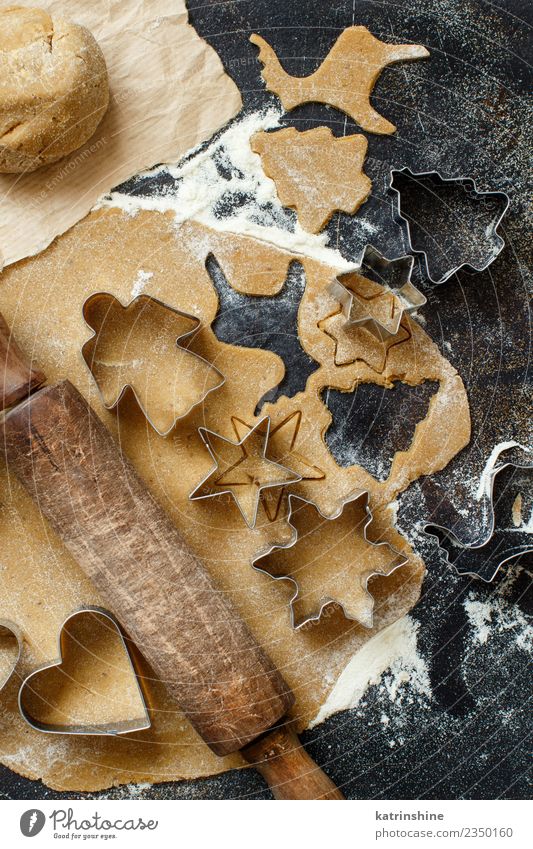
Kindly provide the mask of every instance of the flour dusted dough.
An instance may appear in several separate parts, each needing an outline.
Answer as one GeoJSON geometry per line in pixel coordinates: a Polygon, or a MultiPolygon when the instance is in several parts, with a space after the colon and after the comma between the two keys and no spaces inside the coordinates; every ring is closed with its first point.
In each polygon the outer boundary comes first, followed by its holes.
{"type": "Polygon", "coordinates": [[[0,9],[0,172],[9,173],[32,171],[43,165],[55,162],[78,148],[93,135],[108,106],[109,98],[107,69],[102,51],[90,31],[83,27],[51,16],[44,10],[13,6],[0,9]]]}
{"type": "Polygon", "coordinates": [[[279,198],[283,205],[296,209],[301,226],[309,232],[317,233],[325,227],[335,211],[339,210],[353,215],[368,197],[372,186],[371,180],[362,172],[368,144],[364,135],[353,135],[335,138],[329,128],[320,127],[303,132],[290,128],[272,132],[259,132],[251,138],[252,149],[260,155],[265,173],[274,180],[279,198]]]}
{"type": "MultiPolygon", "coordinates": [[[[315,718],[343,667],[372,635],[407,612],[418,599],[425,566],[394,526],[390,504],[411,481],[444,467],[469,440],[469,409],[464,386],[453,368],[417,323],[408,318],[409,339],[389,350],[385,363],[377,372],[364,361],[364,336],[355,338],[352,363],[339,369],[333,362],[334,341],[317,324],[337,307],[329,288],[336,269],[302,257],[307,284],[299,312],[299,334],[303,347],[319,364],[302,393],[264,406],[260,415],[270,414],[283,450],[298,458],[303,480],[290,489],[316,502],[324,514],[333,515],[347,495],[368,488],[373,512],[372,539],[384,540],[409,557],[409,562],[386,577],[373,578],[368,585],[375,602],[372,631],[334,611],[325,621],[293,633],[289,617],[290,587],[252,569],[249,562],[260,551],[290,539],[285,496],[273,517],[260,507],[257,529],[249,531],[232,499],[190,502],[187,495],[213,465],[196,429],[202,425],[235,440],[237,420],[253,426],[257,401],[284,377],[282,359],[268,351],[238,347],[218,341],[210,327],[218,308],[217,295],[204,265],[208,253],[220,258],[230,283],[252,294],[257,286],[263,295],[279,290],[281,273],[293,256],[276,248],[189,222],[177,227],[173,216],[144,211],[134,216],[113,210],[91,214],[37,257],[6,269],[0,278],[0,308],[24,350],[30,351],[53,381],[69,376],[121,443],[143,479],[235,605],[294,690],[297,698],[294,713],[300,730],[315,718]],[[200,318],[203,326],[194,341],[194,351],[216,365],[229,380],[163,438],[152,429],[133,400],[124,397],[116,413],[105,410],[79,351],[90,333],[82,319],[82,304],[92,292],[108,289],[124,303],[129,302],[140,269],[150,275],[144,292],[200,318]],[[397,379],[416,384],[428,379],[440,382],[425,421],[419,424],[409,450],[396,453],[389,478],[380,483],[360,466],[338,467],[322,439],[332,417],[320,399],[321,389],[328,385],[350,392],[362,381],[389,387],[397,379]],[[255,274],[248,273],[249,257],[254,256],[255,274]]],[[[15,675],[0,696],[0,760],[16,771],[64,791],[96,790],[122,783],[199,777],[243,764],[237,754],[221,761],[207,749],[158,681],[149,681],[147,696],[153,723],[149,730],[116,738],[52,736],[33,731],[21,720],[16,707],[17,679],[15,675]]],[[[20,675],[56,658],[58,630],[66,615],[83,605],[106,606],[17,481],[0,464],[0,618],[17,622],[24,636],[24,655],[18,671],[20,675]]],[[[49,694],[62,712],[68,712],[69,690],[49,694]]]]}

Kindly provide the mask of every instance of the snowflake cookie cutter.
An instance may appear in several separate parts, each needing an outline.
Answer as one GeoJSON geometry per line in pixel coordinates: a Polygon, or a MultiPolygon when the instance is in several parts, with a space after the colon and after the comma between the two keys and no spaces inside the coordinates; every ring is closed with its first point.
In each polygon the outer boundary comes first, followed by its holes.
{"type": "Polygon", "coordinates": [[[473,272],[483,272],[488,268],[501,252],[505,245],[504,239],[499,235],[497,231],[509,207],[510,201],[508,194],[502,191],[493,191],[485,192],[478,189],[475,180],[469,177],[463,176],[455,178],[444,178],[439,171],[413,172],[407,167],[390,170],[389,185],[388,189],[393,198],[393,217],[396,222],[405,227],[408,245],[408,249],[414,254],[422,256],[429,281],[436,285],[444,283],[461,269],[473,272]],[[434,277],[431,270],[430,258],[427,251],[415,248],[413,244],[411,227],[408,218],[401,212],[401,191],[393,185],[395,174],[402,174],[414,180],[429,180],[442,186],[461,186],[467,194],[485,203],[491,203],[499,202],[498,211],[493,215],[487,228],[487,235],[492,244],[491,252],[487,252],[487,259],[479,264],[473,264],[467,260],[458,263],[438,277],[434,277]]]}
{"type": "Polygon", "coordinates": [[[116,409],[128,390],[132,392],[138,405],[149,424],[160,436],[165,437],[172,431],[177,422],[185,418],[193,408],[204,402],[207,396],[224,385],[226,378],[215,366],[203,357],[183,347],[181,343],[198,332],[201,322],[197,317],[171,306],[155,297],[144,294],[137,296],[124,306],[119,299],[107,292],[97,292],[90,295],[85,301],[82,308],[83,319],[92,332],[91,336],[83,345],[81,351],[83,359],[95,382],[103,405],[108,410],[116,409]],[[217,376],[216,383],[209,388],[204,388],[190,404],[186,404],[183,411],[172,416],[165,425],[161,426],[148,411],[139,390],[134,381],[125,381],[113,394],[113,398],[108,398],[102,387],[102,378],[98,379],[98,361],[96,357],[97,347],[103,325],[112,309],[121,309],[126,313],[130,310],[134,310],[138,306],[142,308],[158,307],[192,325],[188,330],[178,334],[175,339],[175,349],[187,352],[196,362],[201,363],[217,376]],[[93,313],[103,306],[104,310],[104,317],[99,328],[97,322],[93,313]]]}
{"type": "Polygon", "coordinates": [[[414,259],[411,255],[406,255],[389,259],[370,244],[366,244],[358,268],[338,276],[332,285],[332,292],[339,301],[346,319],[345,327],[367,327],[381,342],[397,336],[404,314],[411,314],[425,305],[427,300],[411,281],[414,259]],[[367,295],[355,291],[353,287],[356,279],[366,282],[371,290],[367,295]],[[379,310],[379,302],[386,308],[379,310]],[[366,278],[365,273],[372,275],[366,278]]]}
{"type": "Polygon", "coordinates": [[[346,619],[358,622],[368,629],[372,629],[373,625],[374,600],[368,589],[368,583],[373,576],[388,576],[408,562],[409,558],[384,541],[374,542],[367,537],[367,530],[374,518],[369,505],[369,492],[364,490],[347,498],[333,515],[324,515],[314,501],[289,493],[287,521],[294,531],[292,540],[284,545],[272,545],[254,557],[251,564],[254,569],[277,581],[290,581],[294,586],[295,590],[289,602],[291,628],[296,632],[311,622],[318,622],[327,607],[336,604],[340,606],[346,619]],[[321,599],[317,612],[297,620],[294,605],[300,595],[300,583],[290,574],[273,575],[262,563],[276,550],[282,552],[292,550],[301,538],[291,519],[297,508],[296,504],[309,506],[315,509],[320,518],[326,521],[339,519],[346,506],[361,500],[365,515],[361,530],[364,542],[376,549],[386,547],[394,556],[393,567],[386,571],[375,569],[361,576],[360,584],[369,603],[369,616],[367,622],[350,615],[341,601],[327,595],[321,599]]]}
{"type": "Polygon", "coordinates": [[[267,455],[270,432],[270,417],[266,416],[259,420],[239,441],[235,442],[207,428],[199,428],[199,433],[214,463],[211,469],[189,495],[191,501],[203,500],[229,494],[235,502],[248,527],[252,530],[256,526],[260,497],[262,490],[277,487],[283,487],[302,480],[302,476],[281,464],[269,459],[267,455]],[[248,461],[255,455],[264,471],[268,470],[272,477],[263,479],[257,478],[253,466],[253,460],[248,461]],[[221,470],[222,454],[218,455],[213,445],[218,443],[221,452],[225,450],[235,455],[235,461],[225,462],[226,469],[221,470]],[[249,451],[255,444],[256,452],[249,451]],[[220,477],[215,477],[220,470],[220,477]]]}
{"type": "Polygon", "coordinates": [[[7,664],[4,672],[0,677],[0,692],[4,689],[15,672],[21,657],[23,640],[21,631],[17,625],[10,620],[4,619],[0,619],[0,646],[4,647],[4,643],[16,643],[14,653],[10,644],[9,649],[11,656],[7,664]]]}
{"type": "Polygon", "coordinates": [[[507,563],[526,554],[533,553],[533,541],[526,541],[513,545],[499,553],[494,563],[489,548],[497,530],[494,502],[494,487],[497,477],[507,469],[512,468],[517,471],[521,471],[533,476],[533,465],[508,462],[494,468],[488,480],[489,513],[490,517],[488,532],[481,541],[471,544],[462,543],[452,530],[444,526],[433,523],[426,523],[423,528],[424,532],[437,540],[439,549],[444,554],[444,560],[459,576],[479,579],[488,584],[492,582],[501,568],[507,563]],[[467,567],[462,568],[459,562],[462,555],[478,555],[483,559],[482,568],[476,571],[467,567]],[[455,559],[451,560],[450,555],[453,551],[457,552],[455,559]]]}
{"type": "Polygon", "coordinates": [[[43,733],[96,736],[118,736],[144,730],[152,727],[141,680],[142,673],[136,657],[130,650],[119,623],[111,613],[99,607],[88,606],[76,610],[65,618],[60,627],[58,639],[58,655],[56,659],[37,668],[23,680],[18,693],[18,708],[23,719],[35,730],[43,733]],[[88,723],[83,725],[74,723],[57,724],[45,723],[34,717],[26,704],[28,690],[43,702],[42,696],[32,688],[32,682],[48,671],[63,666],[67,657],[66,640],[66,628],[72,620],[85,614],[95,614],[105,620],[106,627],[111,628],[118,637],[126,659],[126,671],[132,673],[141,709],[141,714],[131,719],[99,724],[88,723]]]}

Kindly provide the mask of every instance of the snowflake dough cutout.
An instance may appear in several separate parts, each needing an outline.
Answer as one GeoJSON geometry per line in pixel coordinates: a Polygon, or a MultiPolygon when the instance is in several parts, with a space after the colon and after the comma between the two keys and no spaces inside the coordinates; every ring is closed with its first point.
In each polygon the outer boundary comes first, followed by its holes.
{"type": "Polygon", "coordinates": [[[328,104],[347,114],[366,131],[378,134],[392,134],[397,128],[377,112],[370,104],[370,95],[379,76],[386,66],[401,61],[411,61],[429,56],[429,51],[421,45],[409,44],[389,44],[376,39],[365,26],[353,26],[344,30],[319,68],[308,77],[295,77],[288,74],[281,65],[274,50],[260,35],[253,34],[249,40],[259,48],[259,58],[264,67],[262,74],[267,88],[279,97],[286,112],[303,103],[316,102],[328,104]]]}
{"type": "Polygon", "coordinates": [[[301,132],[292,127],[274,132],[257,132],[251,139],[252,150],[260,155],[265,174],[274,181],[278,196],[283,206],[295,209],[302,227],[309,232],[318,233],[326,226],[336,210],[353,215],[369,196],[372,185],[370,178],[362,171],[368,144],[363,135],[352,135],[339,138],[334,136],[329,128],[323,127],[301,132]]]}
{"type": "Polygon", "coordinates": [[[357,621],[366,628],[372,628],[374,601],[367,588],[368,580],[375,575],[387,576],[408,562],[408,558],[396,550],[388,542],[371,542],[367,536],[367,530],[373,519],[368,503],[369,497],[366,491],[346,501],[340,511],[331,517],[324,516],[314,503],[290,494],[288,521],[295,531],[293,541],[287,546],[274,546],[253,561],[254,568],[277,580],[290,581],[296,588],[290,602],[291,626],[297,630],[308,623],[319,621],[326,607],[334,604],[340,606],[346,618],[357,621]]]}

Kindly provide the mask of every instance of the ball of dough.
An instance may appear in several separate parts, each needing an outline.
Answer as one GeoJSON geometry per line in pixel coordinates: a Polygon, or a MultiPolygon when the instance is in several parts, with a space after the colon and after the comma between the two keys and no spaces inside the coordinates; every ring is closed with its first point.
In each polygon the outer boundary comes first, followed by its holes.
{"type": "Polygon", "coordinates": [[[0,9],[0,172],[26,172],[56,161],[78,148],[93,135],[107,108],[109,100],[108,77],[103,54],[92,34],[84,27],[58,19],[53,20],[46,11],[33,8],[8,7],[0,9]]]}

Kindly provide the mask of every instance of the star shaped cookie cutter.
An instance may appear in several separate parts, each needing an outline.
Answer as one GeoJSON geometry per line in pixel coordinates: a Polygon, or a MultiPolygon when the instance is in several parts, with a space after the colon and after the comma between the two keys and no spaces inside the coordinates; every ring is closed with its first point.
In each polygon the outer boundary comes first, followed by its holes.
{"type": "Polygon", "coordinates": [[[273,545],[264,551],[259,553],[252,561],[251,566],[258,571],[277,581],[290,581],[296,589],[289,602],[291,628],[296,631],[300,629],[309,623],[319,621],[326,607],[332,604],[338,604],[342,609],[344,616],[351,621],[357,621],[365,627],[371,629],[373,625],[373,612],[374,600],[368,589],[368,583],[371,578],[378,575],[387,576],[408,562],[409,558],[399,552],[387,542],[374,542],[367,537],[367,530],[373,520],[373,515],[369,505],[369,491],[362,491],[346,499],[335,514],[328,516],[324,515],[317,505],[312,501],[290,493],[288,499],[288,523],[294,529],[293,539],[286,545],[273,545]],[[368,614],[366,620],[349,614],[345,606],[340,600],[328,595],[323,597],[320,601],[317,612],[297,620],[294,606],[300,594],[300,585],[297,579],[290,574],[273,575],[268,569],[260,565],[276,550],[283,552],[294,548],[301,538],[297,528],[291,520],[299,505],[307,505],[312,507],[324,521],[333,521],[339,518],[347,506],[358,501],[362,501],[365,515],[361,530],[364,542],[375,548],[388,548],[394,557],[392,568],[387,571],[377,569],[371,571],[360,577],[360,583],[364,592],[368,598],[368,614]]]}
{"type": "Polygon", "coordinates": [[[494,468],[488,482],[488,488],[490,519],[488,533],[481,541],[473,544],[466,544],[460,541],[452,530],[444,526],[432,523],[425,524],[423,528],[424,532],[437,540],[439,548],[443,553],[445,562],[454,570],[457,575],[480,579],[485,583],[491,583],[501,568],[512,560],[529,553],[533,553],[533,541],[509,547],[499,554],[497,561],[493,562],[488,548],[496,532],[496,520],[494,504],[494,487],[497,477],[505,470],[510,468],[530,473],[533,477],[533,465],[508,462],[494,468]],[[463,568],[458,564],[461,555],[469,553],[483,557],[483,566],[477,571],[467,567],[463,568]],[[449,559],[453,550],[457,553],[454,560],[449,559]],[[439,533],[444,537],[449,546],[445,545],[439,533]],[[487,552],[489,557],[484,557],[487,552]]]}
{"type": "Polygon", "coordinates": [[[196,333],[202,322],[197,317],[173,307],[154,297],[144,294],[139,295],[124,306],[115,296],[105,292],[97,292],[89,296],[83,304],[82,313],[86,324],[92,331],[92,335],[83,345],[81,351],[84,360],[96,383],[101,400],[106,410],[113,410],[117,408],[128,389],[133,393],[136,401],[147,421],[159,435],[165,437],[172,431],[178,421],[186,417],[192,409],[202,403],[210,393],[220,388],[226,381],[225,376],[213,365],[199,355],[182,347],[181,343],[196,333]],[[98,363],[96,359],[96,350],[102,327],[111,308],[117,305],[126,312],[134,309],[137,305],[149,307],[155,305],[191,323],[192,328],[176,335],[175,344],[177,348],[185,351],[197,361],[209,367],[218,378],[216,385],[198,392],[198,398],[187,406],[182,413],[174,415],[172,424],[168,427],[158,426],[153,417],[148,412],[138,389],[133,381],[125,381],[111,401],[107,399],[100,383],[96,376],[98,363]],[[108,303],[104,319],[99,327],[95,327],[96,321],[91,315],[92,310],[108,303]]]}
{"type": "Polygon", "coordinates": [[[65,618],[60,626],[58,640],[58,655],[56,659],[39,667],[32,672],[23,680],[18,693],[18,705],[21,716],[34,730],[45,733],[57,734],[101,736],[115,736],[144,730],[151,727],[151,721],[139,676],[140,670],[134,657],[130,652],[120,625],[113,615],[102,608],[90,606],[79,608],[65,618]],[[60,725],[46,724],[34,717],[26,706],[25,699],[26,691],[34,692],[32,688],[32,682],[43,673],[54,668],[59,668],[64,664],[66,655],[65,648],[65,630],[68,624],[76,617],[89,613],[96,614],[106,620],[109,626],[116,632],[122,645],[127,660],[126,667],[133,674],[142,708],[142,714],[137,718],[99,725],[93,724],[81,725],[65,723],[60,725]]]}
{"type": "Polygon", "coordinates": [[[270,417],[265,416],[236,443],[206,428],[199,428],[200,435],[215,465],[189,495],[191,501],[216,497],[228,493],[235,502],[248,527],[253,529],[256,524],[261,492],[266,488],[282,487],[301,481],[303,477],[282,465],[266,457],[270,432],[270,417]],[[230,461],[226,460],[223,455],[224,450],[230,457],[230,461]],[[219,452],[214,448],[218,444],[219,452]]]}
{"type": "Polygon", "coordinates": [[[394,337],[398,334],[404,313],[411,314],[426,304],[427,300],[411,281],[414,257],[406,255],[390,259],[384,256],[369,243],[365,248],[358,269],[338,276],[332,285],[332,292],[341,304],[346,321],[345,328],[360,326],[368,328],[381,342],[394,337]]]}
{"type": "Polygon", "coordinates": [[[463,176],[455,178],[444,178],[439,171],[412,172],[409,168],[405,167],[400,169],[392,169],[390,173],[389,192],[393,197],[393,217],[400,225],[405,225],[409,250],[423,257],[428,278],[433,284],[437,285],[445,282],[462,268],[476,272],[483,272],[488,268],[501,252],[506,242],[497,232],[499,226],[508,209],[510,202],[509,196],[504,191],[483,192],[478,189],[475,181],[471,178],[463,176]],[[401,192],[393,184],[395,174],[404,174],[410,178],[424,180],[431,180],[442,185],[453,185],[462,186],[468,194],[475,197],[481,201],[503,201],[500,211],[494,215],[487,229],[487,234],[493,243],[492,252],[488,254],[486,261],[478,265],[474,265],[467,261],[458,263],[439,277],[433,277],[430,268],[429,257],[427,251],[414,249],[409,219],[401,213],[401,192]]]}

